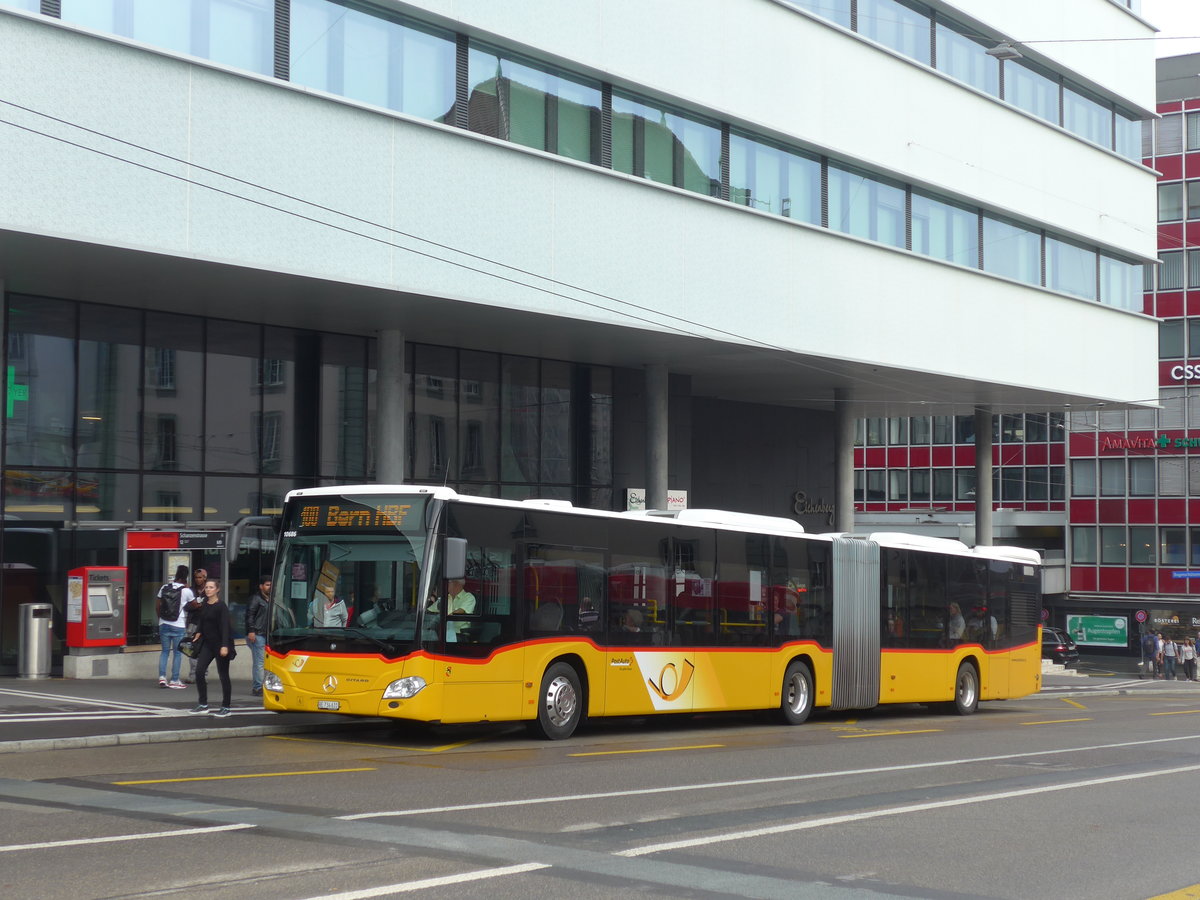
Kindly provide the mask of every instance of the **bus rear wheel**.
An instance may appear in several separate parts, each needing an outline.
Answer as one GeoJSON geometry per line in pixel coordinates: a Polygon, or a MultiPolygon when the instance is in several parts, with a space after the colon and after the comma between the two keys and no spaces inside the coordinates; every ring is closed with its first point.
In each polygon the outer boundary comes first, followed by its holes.
{"type": "Polygon", "coordinates": [[[959,715],[970,715],[977,711],[979,700],[979,677],[973,665],[968,662],[963,662],[959,667],[955,682],[955,696],[950,708],[959,715]]]}
{"type": "Polygon", "coordinates": [[[536,719],[528,724],[533,735],[549,740],[560,740],[570,737],[581,722],[583,715],[582,700],[583,696],[578,675],[573,667],[561,661],[550,666],[543,676],[538,697],[538,714],[536,719]]]}
{"type": "Polygon", "coordinates": [[[812,709],[813,703],[813,686],[811,673],[806,665],[799,661],[793,661],[788,667],[784,675],[781,693],[780,711],[785,724],[798,725],[806,721],[812,709]]]}

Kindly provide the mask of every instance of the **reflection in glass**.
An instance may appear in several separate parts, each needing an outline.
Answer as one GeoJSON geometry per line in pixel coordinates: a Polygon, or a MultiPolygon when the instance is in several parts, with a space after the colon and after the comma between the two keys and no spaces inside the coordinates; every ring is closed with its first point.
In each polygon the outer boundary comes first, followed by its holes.
{"type": "Polygon", "coordinates": [[[267,75],[273,74],[274,46],[274,0],[61,0],[61,18],[66,21],[140,41],[158,47],[267,75]]]}
{"type": "Polygon", "coordinates": [[[456,479],[461,462],[456,443],[457,399],[456,351],[452,348],[418,345],[413,348],[413,419],[415,423],[411,467],[417,481],[440,483],[456,479]]]}
{"type": "Polygon", "coordinates": [[[452,35],[389,17],[381,10],[363,11],[327,0],[291,0],[290,81],[426,119],[443,120],[450,116],[455,99],[455,43],[452,35]]]}
{"type": "Polygon", "coordinates": [[[459,355],[460,374],[459,440],[462,456],[459,477],[464,480],[493,482],[498,481],[500,417],[500,394],[499,365],[500,357],[496,354],[463,350],[459,355]]]}
{"type": "MultiPolygon", "coordinates": [[[[319,408],[325,420],[336,424],[332,427],[322,428],[317,436],[319,442],[320,474],[344,482],[356,482],[364,479],[368,438],[366,344],[363,338],[327,334],[320,337],[321,357],[319,408]]],[[[303,418],[298,418],[298,427],[305,427],[303,418]]]]}
{"type": "Polygon", "coordinates": [[[1096,299],[1097,263],[1097,254],[1095,250],[1090,250],[1062,240],[1047,237],[1045,242],[1046,250],[1046,286],[1054,290],[1060,291],[1089,299],[1096,299]]]}
{"type": "Polygon", "coordinates": [[[857,29],[859,33],[911,58],[928,65],[930,61],[930,17],[926,7],[910,0],[857,0],[857,29]]]}
{"type": "Polygon", "coordinates": [[[572,480],[573,464],[573,450],[572,437],[573,411],[571,378],[572,367],[566,362],[542,361],[541,368],[540,482],[550,484],[565,484],[572,480]]]}
{"type": "Polygon", "coordinates": [[[256,325],[223,321],[209,320],[207,324],[207,345],[208,349],[205,398],[204,468],[208,471],[251,474],[257,471],[258,429],[261,408],[259,356],[262,330],[256,325]]]}
{"type": "Polygon", "coordinates": [[[142,475],[142,508],[139,518],[148,521],[177,521],[198,520],[202,518],[201,497],[201,478],[197,476],[184,476],[171,473],[147,473],[142,475]]]}
{"type": "Polygon", "coordinates": [[[978,248],[979,212],[913,191],[912,197],[912,251],[973,268],[978,268],[978,248]]]}
{"type": "Polygon", "coordinates": [[[138,496],[139,478],[136,473],[121,474],[98,472],[80,472],[75,483],[75,518],[80,521],[131,522],[139,518],[138,496]]]}
{"type": "Polygon", "coordinates": [[[73,478],[69,472],[8,467],[5,471],[5,515],[24,520],[68,520],[74,518],[74,504],[75,486],[73,478]]]}
{"type": "Polygon", "coordinates": [[[1113,141],[1113,111],[1110,105],[1081,90],[1063,86],[1063,125],[1070,131],[1101,146],[1111,148],[1113,141]]]}
{"type": "Polygon", "coordinates": [[[138,426],[142,369],[141,363],[142,317],[140,311],[84,305],[80,309],[80,340],[78,346],[78,465],[110,468],[137,468],[139,464],[139,443],[138,426]]]}
{"type": "Polygon", "coordinates": [[[984,214],[983,270],[1035,285],[1041,282],[1040,264],[1041,248],[1041,238],[1039,233],[1022,227],[1011,222],[984,214]]]}
{"type": "Polygon", "coordinates": [[[851,27],[851,0],[786,0],[793,5],[805,9],[817,15],[830,20],[848,29],[851,27]]]}
{"type": "Polygon", "coordinates": [[[994,96],[999,96],[999,61],[985,52],[990,45],[959,32],[956,24],[944,22],[940,17],[936,25],[937,59],[937,69],[958,80],[994,96]]]}
{"type": "MultiPolygon", "coordinates": [[[[537,360],[523,357],[502,357],[501,423],[501,479],[506,482],[536,483],[539,469],[539,389],[537,360]]],[[[510,493],[501,493],[505,497],[510,497],[510,493]]]]}
{"type": "Polygon", "coordinates": [[[716,127],[631,97],[613,93],[612,149],[614,170],[712,196],[720,196],[720,130],[716,127]]]}
{"type": "Polygon", "coordinates": [[[1100,254],[1100,299],[1104,304],[1135,311],[1141,311],[1143,305],[1142,286],[1143,268],[1141,264],[1129,262],[1100,254]]]}
{"type": "Polygon", "coordinates": [[[143,395],[143,464],[146,469],[200,471],[203,443],[204,377],[204,321],[195,317],[148,312],[146,318],[143,395]]]}
{"type": "Polygon", "coordinates": [[[469,55],[469,125],[473,131],[593,164],[600,162],[600,90],[598,86],[571,79],[538,66],[514,60],[489,49],[472,46],[469,55]]]}
{"type": "Polygon", "coordinates": [[[828,193],[829,227],[835,230],[898,247],[905,246],[905,192],[903,188],[874,178],[862,171],[829,164],[828,169],[828,193]]]}
{"type": "Polygon", "coordinates": [[[1059,124],[1059,86],[1057,77],[1052,77],[1037,66],[1025,61],[1009,60],[1004,63],[1004,100],[1053,124],[1059,124]]]}
{"type": "Polygon", "coordinates": [[[73,442],[76,416],[75,337],[76,305],[69,302],[11,295],[8,308],[8,348],[5,384],[6,418],[6,465],[11,466],[44,466],[69,467],[74,464],[73,442]]]}
{"type": "Polygon", "coordinates": [[[1115,151],[1126,158],[1137,160],[1142,159],[1142,136],[1143,124],[1140,119],[1131,117],[1119,111],[1115,115],[1115,151]]]}
{"type": "Polygon", "coordinates": [[[795,151],[785,150],[735,133],[730,135],[730,201],[767,212],[815,224],[821,223],[821,166],[818,158],[795,151]]]}
{"type": "Polygon", "coordinates": [[[209,477],[204,480],[204,506],[203,515],[195,517],[211,521],[224,522],[233,522],[241,517],[259,514],[256,509],[260,503],[259,479],[255,477],[209,477]]]}

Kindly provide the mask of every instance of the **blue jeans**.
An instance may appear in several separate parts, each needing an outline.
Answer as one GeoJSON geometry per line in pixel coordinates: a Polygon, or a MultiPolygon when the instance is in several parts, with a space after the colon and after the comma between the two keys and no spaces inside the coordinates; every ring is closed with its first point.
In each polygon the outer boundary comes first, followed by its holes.
{"type": "Polygon", "coordinates": [[[166,679],[168,657],[173,653],[171,681],[179,681],[182,656],[179,650],[180,643],[185,634],[185,627],[164,624],[160,623],[159,627],[161,648],[159,663],[159,679],[166,679]]]}
{"type": "Polygon", "coordinates": [[[263,687],[264,669],[264,660],[266,644],[265,635],[257,634],[252,642],[247,638],[247,643],[252,655],[252,689],[256,692],[261,691],[263,687]]]}

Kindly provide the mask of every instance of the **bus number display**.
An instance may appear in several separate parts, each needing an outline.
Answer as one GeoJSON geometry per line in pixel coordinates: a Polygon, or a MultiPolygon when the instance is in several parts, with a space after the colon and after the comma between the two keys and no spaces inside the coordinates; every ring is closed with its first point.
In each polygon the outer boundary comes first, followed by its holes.
{"type": "Polygon", "coordinates": [[[302,505],[299,509],[299,526],[301,530],[319,530],[323,531],[393,529],[402,530],[413,508],[412,504],[386,504],[375,507],[349,506],[336,503],[302,505]]]}

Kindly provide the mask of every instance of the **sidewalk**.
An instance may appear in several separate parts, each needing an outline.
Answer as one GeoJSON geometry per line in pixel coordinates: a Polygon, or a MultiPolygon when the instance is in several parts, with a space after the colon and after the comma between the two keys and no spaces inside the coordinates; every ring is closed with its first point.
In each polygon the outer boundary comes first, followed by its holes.
{"type": "MultiPolygon", "coordinates": [[[[0,676],[0,753],[181,741],[327,730],[346,726],[354,720],[331,715],[268,712],[262,708],[261,698],[251,695],[249,685],[234,679],[230,718],[188,714],[198,701],[196,687],[189,684],[185,690],[159,688],[156,679],[25,679],[0,676]]],[[[220,685],[215,677],[208,678],[210,710],[220,705],[220,685]]],[[[357,720],[377,724],[376,720],[357,720]]]]}

